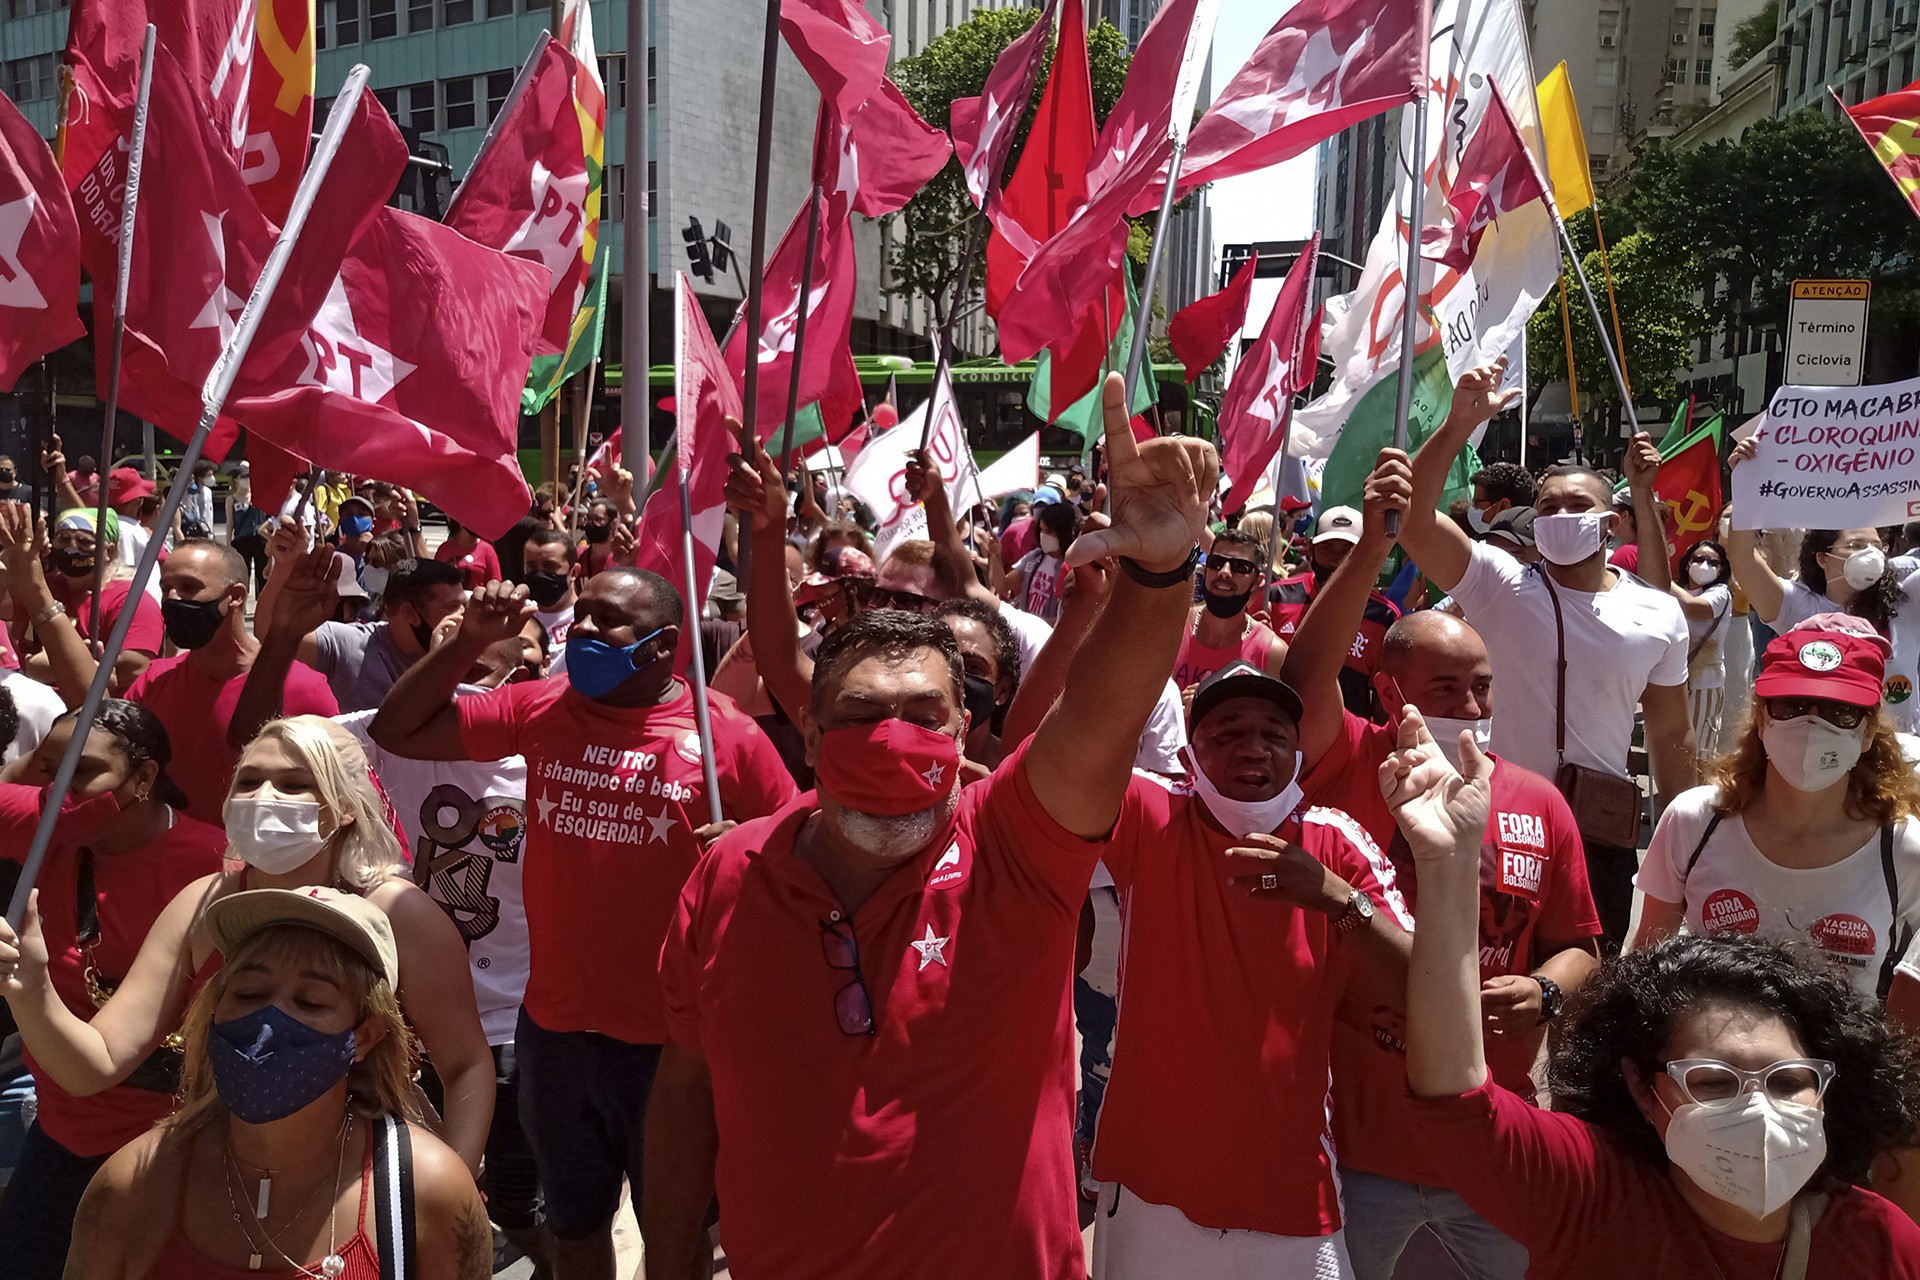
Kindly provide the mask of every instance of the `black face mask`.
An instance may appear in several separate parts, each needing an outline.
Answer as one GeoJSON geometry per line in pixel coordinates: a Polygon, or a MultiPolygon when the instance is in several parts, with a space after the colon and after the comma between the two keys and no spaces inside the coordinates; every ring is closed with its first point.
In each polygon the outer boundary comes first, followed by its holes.
{"type": "Polygon", "coordinates": [[[17,483],[17,477],[15,473],[11,472],[0,472],[0,487],[11,488],[17,483]]]}
{"type": "Polygon", "coordinates": [[[603,543],[609,541],[611,534],[611,527],[606,525],[585,524],[582,529],[584,540],[591,544],[603,543]]]}
{"type": "Polygon", "coordinates": [[[1226,619],[1239,615],[1245,608],[1252,594],[1252,589],[1233,595],[1219,595],[1203,585],[1203,601],[1208,612],[1217,618],[1226,619]]]}
{"type": "Polygon", "coordinates": [[[528,588],[530,597],[540,610],[550,610],[568,591],[569,579],[565,574],[548,571],[528,571],[521,576],[521,583],[528,588]]]}
{"type": "Polygon", "coordinates": [[[460,535],[462,527],[459,522],[449,517],[446,521],[449,539],[460,535]]]}
{"type": "Polygon", "coordinates": [[[49,562],[54,571],[66,577],[78,578],[91,574],[96,564],[96,557],[94,552],[71,547],[53,549],[49,556],[49,562]]]}
{"type": "Polygon", "coordinates": [[[971,674],[963,677],[963,704],[970,718],[970,728],[976,729],[988,726],[996,708],[996,690],[994,682],[971,674]]]}
{"type": "Polygon", "coordinates": [[[163,599],[161,608],[164,630],[168,639],[180,650],[195,650],[208,644],[216,637],[226,617],[221,608],[221,599],[203,600],[163,599]]]}

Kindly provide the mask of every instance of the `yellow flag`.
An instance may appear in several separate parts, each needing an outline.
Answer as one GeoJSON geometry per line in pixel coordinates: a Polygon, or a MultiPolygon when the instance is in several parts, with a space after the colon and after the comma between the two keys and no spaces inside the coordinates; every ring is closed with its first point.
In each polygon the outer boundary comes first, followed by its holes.
{"type": "Polygon", "coordinates": [[[1588,162],[1588,154],[1564,60],[1539,83],[1537,93],[1540,121],[1555,201],[1563,218],[1570,218],[1593,203],[1595,198],[1588,162]]]}

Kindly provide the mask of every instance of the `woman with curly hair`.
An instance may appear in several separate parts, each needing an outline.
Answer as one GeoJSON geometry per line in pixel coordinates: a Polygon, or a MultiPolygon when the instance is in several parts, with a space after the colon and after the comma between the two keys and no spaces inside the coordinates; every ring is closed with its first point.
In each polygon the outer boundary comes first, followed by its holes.
{"type": "Polygon", "coordinates": [[[1862,998],[1883,1002],[1920,921],[1920,781],[1901,753],[1892,725],[1879,708],[1887,645],[1878,635],[1826,629],[1819,618],[1772,641],[1754,691],[1754,707],[1734,749],[1719,763],[1717,780],[1676,796],[1658,823],[1636,883],[1646,896],[1633,947],[1647,947],[1685,928],[1695,934],[1743,933],[1811,942],[1838,965],[1862,998]]]}
{"type": "Polygon", "coordinates": [[[395,994],[402,968],[387,914],[357,895],[315,888],[253,890],[225,895],[207,908],[206,927],[228,961],[196,998],[185,1020],[181,1108],[172,1118],[125,1146],[91,1180],[74,1221],[68,1280],[228,1280],[257,1275],[362,1280],[397,1274],[427,1280],[484,1280],[492,1271],[491,1231],[477,1188],[457,1155],[415,1122],[411,1084],[411,1038],[395,994]]]}
{"type": "Polygon", "coordinates": [[[1751,936],[1677,937],[1609,962],[1574,1000],[1556,1046],[1551,1075],[1556,1111],[1539,1110],[1489,1080],[1480,1030],[1479,942],[1481,838],[1490,806],[1490,763],[1463,732],[1460,773],[1454,772],[1416,715],[1408,715],[1397,752],[1381,767],[1382,786],[1417,864],[1422,906],[1409,975],[1406,1062],[1415,1135],[1469,1206],[1528,1248],[1530,1280],[1851,1280],[1920,1278],[1920,1229],[1889,1201],[1858,1186],[1883,1145],[1911,1141],[1920,1127],[1920,1053],[1859,999],[1845,976],[1789,943],[1751,936]]]}

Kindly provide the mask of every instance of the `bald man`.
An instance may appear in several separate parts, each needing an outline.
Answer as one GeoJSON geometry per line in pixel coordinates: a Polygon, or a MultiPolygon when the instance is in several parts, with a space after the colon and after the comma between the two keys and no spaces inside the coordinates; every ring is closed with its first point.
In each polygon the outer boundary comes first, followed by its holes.
{"type": "MultiPolygon", "coordinates": [[[[1388,449],[1367,484],[1361,541],[1325,586],[1291,642],[1283,677],[1303,698],[1299,740],[1308,802],[1344,809],[1385,849],[1418,923],[1416,867],[1377,786],[1378,768],[1394,748],[1404,706],[1417,707],[1442,751],[1457,764],[1464,731],[1485,751],[1492,731],[1494,674],[1486,646],[1471,626],[1446,612],[1422,611],[1400,618],[1386,633],[1372,685],[1389,722],[1376,725],[1344,709],[1337,675],[1394,538],[1385,532],[1388,511],[1404,512],[1413,492],[1406,455],[1388,449]]],[[[1581,839],[1567,804],[1548,780],[1496,755],[1489,818],[1482,846],[1481,972],[1488,1062],[1496,1080],[1524,1097],[1534,1097],[1531,1068],[1545,1026],[1597,966],[1600,922],[1588,884],[1581,839]]],[[[1356,1012],[1366,1029],[1338,1024],[1333,1049],[1334,1127],[1347,1215],[1347,1241],[1357,1280],[1388,1280],[1413,1231],[1430,1225],[1471,1280],[1522,1280],[1527,1251],[1474,1213],[1447,1187],[1425,1153],[1405,1143],[1404,1011],[1383,1004],[1356,1012]]]]}

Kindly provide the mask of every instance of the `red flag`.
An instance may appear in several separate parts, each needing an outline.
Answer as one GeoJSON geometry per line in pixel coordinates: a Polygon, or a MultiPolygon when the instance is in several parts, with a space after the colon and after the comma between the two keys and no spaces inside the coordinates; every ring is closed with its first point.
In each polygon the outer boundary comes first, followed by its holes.
{"type": "Polygon", "coordinates": [[[1240,362],[1223,397],[1217,427],[1226,444],[1223,471],[1230,483],[1224,509],[1229,513],[1242,507],[1278,452],[1291,419],[1291,398],[1312,383],[1318,356],[1319,324],[1309,317],[1321,235],[1317,230],[1288,274],[1260,336],[1240,362]]]}
{"type": "Polygon", "coordinates": [[[858,0],[782,0],[779,23],[782,35],[821,93],[843,119],[851,116],[877,90],[887,68],[890,36],[858,0]]]}
{"type": "Polygon", "coordinates": [[[1050,0],[1032,25],[1001,52],[987,76],[980,97],[956,99],[950,104],[949,114],[954,150],[962,164],[964,179],[976,206],[986,209],[990,193],[998,191],[1013,140],[1039,77],[1053,25],[1057,0],[1050,0]]]}
{"type": "MultiPolygon", "coordinates": [[[[1276,23],[1193,129],[1181,170],[1177,192],[1182,195],[1201,184],[1270,166],[1302,153],[1353,124],[1413,100],[1423,78],[1429,23],[1427,0],[1301,0],[1276,23]]],[[[1137,198],[1130,211],[1136,215],[1154,208],[1162,196],[1164,174],[1137,198]]]]}
{"type": "Polygon", "coordinates": [[[1470,269],[1484,231],[1501,216],[1545,196],[1547,186],[1496,83],[1488,109],[1463,152],[1448,204],[1451,219],[1446,225],[1428,226],[1423,235],[1421,255],[1460,272],[1470,269]]]}
{"type": "Polygon", "coordinates": [[[543,34],[489,131],[446,216],[445,223],[480,244],[537,262],[547,271],[551,283],[538,354],[564,352],[588,279],[586,205],[589,187],[585,148],[573,91],[576,59],[551,37],[543,34]]]}
{"type": "Polygon", "coordinates": [[[317,315],[292,336],[295,345],[278,367],[255,377],[251,360],[229,406],[234,416],[258,434],[321,466],[412,486],[483,537],[497,537],[527,511],[529,496],[516,456],[520,396],[544,309],[547,280],[539,268],[523,259],[485,248],[430,220],[384,208],[353,246],[317,315]]]}
{"type": "Polygon", "coordinates": [[[675,272],[675,408],[678,436],[677,469],[648,499],[639,529],[636,564],[666,578],[681,590],[686,607],[676,667],[684,671],[705,605],[724,521],[727,456],[736,446],[725,420],[741,415],[741,403],[736,385],[684,274],[675,272]],[[677,483],[686,476],[694,525],[695,591],[689,594],[684,561],[684,530],[677,483]]]}
{"type": "Polygon", "coordinates": [[[1693,442],[1662,462],[1653,482],[1654,495],[1671,510],[1673,518],[1674,553],[1676,564],[1696,543],[1714,536],[1724,502],[1721,481],[1718,432],[1703,428],[1693,442]]]}
{"type": "Polygon", "coordinates": [[[946,163],[953,149],[946,133],[923,122],[892,80],[883,76],[878,89],[852,117],[842,149],[852,173],[839,179],[841,188],[854,192],[853,209],[870,218],[898,212],[946,163]]]}
{"type": "MultiPolygon", "coordinates": [[[[813,178],[822,185],[821,208],[807,308],[807,325],[796,410],[819,402],[824,429],[830,437],[844,429],[864,399],[849,348],[857,282],[850,208],[853,190],[841,184],[854,180],[853,168],[835,144],[847,139],[823,101],[817,119],[813,178]]],[[[801,296],[808,212],[803,206],[769,258],[763,279],[762,331],[756,343],[760,367],[757,387],[756,430],[762,440],[770,440],[785,422],[801,296]]],[[[724,354],[738,386],[743,386],[749,338],[741,319],[724,354]]]]}
{"type": "Polygon", "coordinates": [[[1836,103],[1845,113],[1913,211],[1920,217],[1920,122],[1920,80],[1902,89],[1848,106],[1836,91],[1830,89],[1836,103]]]}
{"type": "Polygon", "coordinates": [[[1257,272],[1258,256],[1256,252],[1243,266],[1226,287],[1191,304],[1174,315],[1168,326],[1168,338],[1173,349],[1184,365],[1187,381],[1191,382],[1218,358],[1244,326],[1253,281],[1257,272]]]}
{"type": "Polygon", "coordinates": [[[80,279],[80,234],[70,199],[53,156],[38,133],[9,99],[0,95],[0,390],[11,390],[26,367],[45,354],[85,335],[77,310],[80,279]]]}
{"type": "Polygon", "coordinates": [[[1094,116],[1082,0],[1063,0],[1053,64],[1017,167],[1000,195],[997,221],[1011,218],[1026,234],[1032,247],[1018,247],[996,225],[986,246],[986,311],[995,318],[1035,246],[1060,232],[1088,198],[1086,172],[1092,160],[1098,130],[1094,116]]]}

